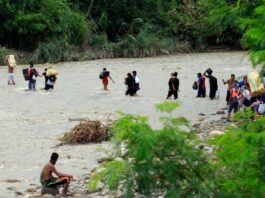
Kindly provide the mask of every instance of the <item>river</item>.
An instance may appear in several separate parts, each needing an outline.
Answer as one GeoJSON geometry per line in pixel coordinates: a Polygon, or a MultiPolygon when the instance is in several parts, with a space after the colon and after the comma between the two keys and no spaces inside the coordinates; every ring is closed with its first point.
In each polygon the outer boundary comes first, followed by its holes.
{"type": "MultiPolygon", "coordinates": [[[[60,63],[52,66],[59,72],[58,80],[53,91],[47,92],[41,89],[44,85],[44,78],[37,78],[38,91],[34,92],[26,91],[27,84],[22,75],[22,69],[28,66],[22,65],[16,67],[15,74],[16,86],[7,86],[7,67],[0,67],[0,173],[0,198],[15,196],[9,187],[22,191],[32,183],[38,183],[39,175],[42,167],[49,159],[51,153],[55,151],[60,155],[57,166],[60,171],[70,173],[77,177],[91,170],[97,163],[97,159],[105,155],[108,151],[108,143],[86,145],[54,147],[58,142],[58,137],[75,126],[79,122],[70,122],[68,118],[85,118],[105,120],[119,110],[129,113],[145,115],[150,117],[150,121],[154,127],[159,127],[158,119],[160,114],[156,112],[154,105],[165,100],[168,89],[168,81],[171,73],[175,71],[179,72],[180,86],[179,99],[181,106],[174,115],[187,117],[192,123],[196,122],[199,113],[206,113],[206,119],[220,119],[219,115],[210,115],[225,106],[226,86],[221,83],[221,78],[228,79],[233,72],[239,77],[252,70],[247,54],[243,52],[226,52],[222,53],[199,53],[149,58],[129,59],[109,59],[79,62],[60,63]],[[210,67],[213,71],[213,75],[218,78],[220,98],[211,102],[210,98],[201,99],[196,97],[196,91],[192,90],[192,85],[198,72],[203,72],[210,67]],[[131,98],[124,95],[125,89],[124,80],[126,73],[137,70],[141,82],[138,96],[131,98]],[[104,66],[108,69],[115,83],[110,82],[108,91],[103,91],[101,82],[98,75],[104,66]],[[6,182],[13,179],[19,182],[12,183],[6,182]]],[[[37,69],[41,72],[51,64],[36,65],[37,69]]],[[[207,95],[209,91],[207,79],[207,95]]]]}

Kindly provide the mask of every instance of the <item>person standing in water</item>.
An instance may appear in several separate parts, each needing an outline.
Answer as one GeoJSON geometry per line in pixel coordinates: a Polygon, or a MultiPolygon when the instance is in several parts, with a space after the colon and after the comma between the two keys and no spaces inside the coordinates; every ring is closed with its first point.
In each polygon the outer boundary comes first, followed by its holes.
{"type": "Polygon", "coordinates": [[[104,90],[108,90],[108,83],[109,83],[108,79],[110,79],[114,84],[114,82],[110,75],[110,72],[106,70],[108,69],[104,68],[103,67],[103,71],[101,72],[99,77],[100,77],[101,80],[102,78],[102,82],[104,90]]]}
{"type": "Polygon", "coordinates": [[[36,91],[36,79],[39,75],[39,74],[36,68],[34,68],[34,66],[32,62],[30,62],[30,66],[28,70],[29,82],[28,86],[29,90],[36,91]]]}
{"type": "Polygon", "coordinates": [[[126,78],[125,79],[125,85],[127,85],[127,89],[125,93],[125,95],[127,95],[134,96],[136,92],[135,89],[135,80],[131,73],[128,73],[126,78]]]}
{"type": "Polygon", "coordinates": [[[16,63],[14,55],[8,55],[5,57],[5,61],[8,66],[8,85],[15,85],[14,76],[14,68],[16,65],[16,63]]]}
{"type": "Polygon", "coordinates": [[[44,89],[47,90],[47,82],[48,80],[47,73],[46,73],[48,69],[46,67],[42,75],[45,79],[45,84],[44,89]]]}
{"type": "Polygon", "coordinates": [[[173,95],[174,95],[174,99],[178,99],[179,83],[179,79],[177,77],[178,73],[177,72],[173,72],[175,73],[172,73],[168,83],[169,88],[167,98],[168,99],[173,95]]]}
{"type": "Polygon", "coordinates": [[[197,74],[198,79],[197,84],[198,82],[198,90],[197,97],[201,97],[205,98],[206,92],[205,77],[200,73],[197,74]]]}
{"type": "Polygon", "coordinates": [[[63,185],[63,188],[61,194],[62,197],[66,197],[67,195],[67,191],[71,180],[73,180],[73,176],[71,175],[62,173],[56,170],[55,165],[57,161],[59,156],[58,153],[52,153],[49,163],[47,163],[43,168],[40,177],[40,181],[42,185],[41,193],[42,195],[47,194],[51,194],[54,196],[60,193],[59,192],[58,186],[63,185]],[[54,177],[53,175],[54,174],[58,177],[54,177]]]}
{"type": "Polygon", "coordinates": [[[209,96],[212,101],[215,98],[217,90],[218,90],[218,87],[217,78],[212,75],[212,71],[210,68],[208,69],[204,72],[204,76],[208,78],[209,78],[210,91],[209,96]]]}

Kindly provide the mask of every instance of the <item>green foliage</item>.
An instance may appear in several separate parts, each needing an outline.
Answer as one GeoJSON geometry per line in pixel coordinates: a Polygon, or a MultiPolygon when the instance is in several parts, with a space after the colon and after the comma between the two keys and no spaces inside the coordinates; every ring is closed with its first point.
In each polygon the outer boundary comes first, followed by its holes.
{"type": "Polygon", "coordinates": [[[5,58],[7,54],[8,56],[9,49],[8,51],[5,47],[1,47],[0,45],[0,65],[4,65],[5,63],[5,58]]]}
{"type": "MultiPolygon", "coordinates": [[[[164,125],[161,129],[153,129],[148,123],[148,118],[139,116],[127,114],[122,114],[121,118],[114,122],[112,126],[112,130],[114,134],[114,141],[118,147],[125,146],[125,152],[122,159],[118,159],[104,164],[103,166],[99,167],[98,173],[94,173],[88,185],[90,189],[95,188],[98,181],[104,181],[110,189],[117,190],[120,184],[126,189],[126,197],[132,197],[134,188],[141,194],[151,197],[160,192],[164,192],[167,197],[210,197],[214,185],[209,181],[213,175],[206,158],[202,152],[197,146],[199,142],[196,137],[193,131],[183,129],[189,127],[188,122],[183,118],[174,118],[168,117],[164,125]]],[[[178,107],[177,103],[167,103],[163,104],[158,104],[157,107],[161,112],[171,112],[178,107]]]]}
{"type": "Polygon", "coordinates": [[[53,40],[61,40],[68,44],[81,45],[85,43],[89,29],[84,17],[80,14],[71,10],[68,6],[65,0],[59,0],[55,1],[51,0],[40,0],[20,1],[2,0],[0,3],[0,17],[1,21],[0,28],[0,43],[4,42],[8,45],[15,48],[31,50],[36,48],[39,42],[49,42],[53,40]]]}
{"type": "Polygon", "coordinates": [[[167,101],[168,102],[160,103],[156,104],[156,109],[161,112],[172,113],[178,106],[179,108],[179,103],[175,102],[167,101]]]}
{"type": "Polygon", "coordinates": [[[33,55],[32,60],[33,62],[44,63],[48,62],[51,63],[55,63],[59,62],[62,58],[63,52],[63,48],[61,47],[61,43],[58,41],[51,41],[53,42],[43,43],[39,43],[38,47],[33,55]]]}
{"type": "Polygon", "coordinates": [[[265,3],[263,0],[263,4],[256,8],[254,13],[254,17],[252,18],[247,18],[241,21],[243,22],[242,26],[247,28],[246,29],[246,33],[244,35],[244,43],[246,48],[251,50],[250,51],[250,57],[253,64],[255,66],[262,64],[264,65],[265,61],[265,25],[265,20],[264,22],[265,14],[265,3]]]}
{"type": "Polygon", "coordinates": [[[265,179],[264,174],[265,166],[264,162],[265,140],[265,117],[259,117],[254,121],[252,121],[253,113],[250,109],[245,112],[238,113],[235,118],[238,122],[238,127],[230,127],[226,134],[215,139],[212,143],[216,148],[215,152],[216,156],[214,160],[216,167],[217,180],[220,196],[225,197],[264,197],[265,193],[265,179]]]}

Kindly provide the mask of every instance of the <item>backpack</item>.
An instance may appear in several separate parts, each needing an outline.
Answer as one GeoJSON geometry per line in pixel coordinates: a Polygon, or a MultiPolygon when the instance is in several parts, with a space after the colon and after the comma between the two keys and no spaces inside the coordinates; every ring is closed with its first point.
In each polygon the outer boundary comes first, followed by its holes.
{"type": "Polygon", "coordinates": [[[22,73],[24,77],[25,81],[26,81],[30,80],[29,69],[30,68],[24,68],[26,69],[22,69],[22,73]]]}
{"type": "Polygon", "coordinates": [[[103,79],[104,75],[102,71],[99,75],[99,79],[103,79]]]}
{"type": "Polygon", "coordinates": [[[192,86],[193,89],[196,90],[198,89],[198,85],[196,81],[195,81],[192,86]]]}
{"type": "Polygon", "coordinates": [[[264,103],[260,103],[257,108],[257,111],[259,115],[263,115],[265,112],[265,104],[264,103]]]}

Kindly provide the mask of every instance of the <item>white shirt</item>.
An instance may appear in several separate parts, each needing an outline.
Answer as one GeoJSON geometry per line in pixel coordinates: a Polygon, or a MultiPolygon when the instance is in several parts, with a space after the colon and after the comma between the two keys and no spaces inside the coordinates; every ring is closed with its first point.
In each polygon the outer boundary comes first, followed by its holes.
{"type": "Polygon", "coordinates": [[[135,77],[135,83],[138,83],[136,84],[140,83],[140,79],[136,76],[135,77]]]}
{"type": "Polygon", "coordinates": [[[249,100],[251,99],[250,91],[247,89],[245,89],[242,93],[243,97],[249,100]]]}

